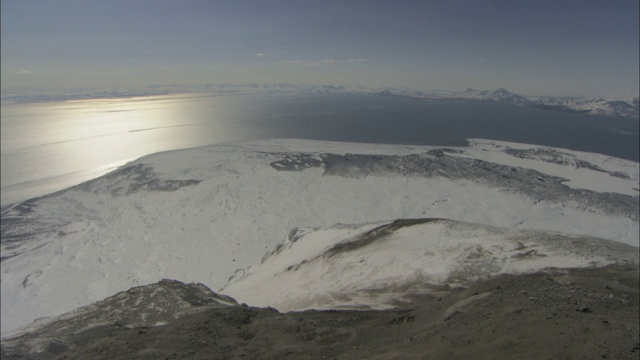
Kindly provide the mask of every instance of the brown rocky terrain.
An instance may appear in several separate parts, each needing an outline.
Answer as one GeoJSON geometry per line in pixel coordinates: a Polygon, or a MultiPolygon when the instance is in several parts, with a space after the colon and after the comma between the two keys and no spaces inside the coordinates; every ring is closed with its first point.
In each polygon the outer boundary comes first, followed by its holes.
{"type": "Polygon", "coordinates": [[[639,359],[639,266],[616,265],[603,268],[587,269],[550,269],[534,274],[500,276],[475,283],[465,288],[444,288],[437,295],[420,296],[394,310],[376,311],[312,311],[280,313],[273,309],[234,305],[231,299],[209,293],[199,285],[167,281],[115,295],[75,316],[66,316],[16,337],[2,340],[2,359],[334,359],[447,359],[490,358],[523,359],[639,359]],[[179,312],[155,311],[156,317],[136,316],[161,303],[167,297],[174,300],[165,303],[179,312]],[[146,289],[155,289],[139,302],[127,297],[145,293],[146,289]],[[115,299],[126,305],[127,309],[117,309],[115,299]],[[106,311],[113,311],[115,316],[107,316],[106,311]],[[98,323],[91,326],[89,319],[94,319],[98,323]]]}

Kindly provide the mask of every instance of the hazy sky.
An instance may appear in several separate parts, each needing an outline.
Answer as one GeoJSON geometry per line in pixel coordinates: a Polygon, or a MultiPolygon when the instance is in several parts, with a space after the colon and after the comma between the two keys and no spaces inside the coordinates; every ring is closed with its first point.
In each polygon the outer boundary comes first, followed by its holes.
{"type": "Polygon", "coordinates": [[[533,95],[607,96],[617,94],[638,95],[639,71],[639,49],[638,0],[525,0],[483,1],[479,0],[357,1],[306,1],[302,0],[218,1],[55,0],[49,1],[1,0],[1,87],[140,87],[153,84],[255,83],[307,83],[407,87],[419,89],[463,90],[468,87],[485,89],[503,87],[518,93],[533,95]]]}

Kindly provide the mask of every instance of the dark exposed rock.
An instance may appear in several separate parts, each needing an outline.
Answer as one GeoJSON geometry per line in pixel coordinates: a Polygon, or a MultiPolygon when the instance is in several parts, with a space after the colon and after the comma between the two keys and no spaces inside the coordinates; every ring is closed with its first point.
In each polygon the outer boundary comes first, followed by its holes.
{"type": "Polygon", "coordinates": [[[167,180],[158,178],[154,172],[152,167],[142,164],[137,164],[122,168],[101,177],[70,188],[99,194],[104,193],[108,193],[114,196],[124,196],[143,191],[175,191],[182,187],[200,184],[201,180],[194,179],[184,180],[167,180]]]}
{"type": "MultiPolygon", "coordinates": [[[[290,157],[271,163],[272,167],[282,171],[300,171],[313,167],[323,167],[325,176],[341,176],[353,178],[361,178],[372,175],[377,176],[394,175],[424,177],[443,177],[451,179],[462,179],[526,195],[538,202],[545,201],[564,204],[572,202],[581,210],[596,209],[604,213],[625,216],[637,222],[640,218],[637,197],[615,193],[604,193],[588,190],[571,188],[563,184],[566,179],[541,173],[534,170],[509,166],[475,159],[449,155],[448,149],[435,149],[422,154],[403,155],[321,154],[319,160],[309,155],[302,154],[294,157],[290,157]]],[[[536,149],[504,149],[511,155],[523,158],[534,158],[549,162],[567,165],[571,156],[554,150],[536,149]]],[[[571,165],[602,172],[606,171],[588,162],[572,158],[571,165]]],[[[611,175],[622,177],[621,174],[611,175]]]]}
{"type": "Polygon", "coordinates": [[[61,340],[57,339],[52,339],[49,343],[47,347],[47,351],[53,354],[59,354],[64,352],[69,349],[69,348],[68,344],[61,340]]]}
{"type": "Polygon", "coordinates": [[[401,228],[413,225],[437,222],[442,221],[446,222],[449,220],[433,218],[425,218],[421,219],[403,219],[395,220],[394,222],[377,227],[367,232],[358,239],[354,241],[341,243],[336,244],[325,252],[322,256],[330,257],[338,253],[341,253],[361,248],[375,241],[388,236],[396,230],[401,228]]]}
{"type": "Polygon", "coordinates": [[[285,154],[283,159],[269,163],[271,167],[279,171],[301,171],[305,169],[314,167],[318,167],[322,166],[322,161],[309,154],[285,154]]]}

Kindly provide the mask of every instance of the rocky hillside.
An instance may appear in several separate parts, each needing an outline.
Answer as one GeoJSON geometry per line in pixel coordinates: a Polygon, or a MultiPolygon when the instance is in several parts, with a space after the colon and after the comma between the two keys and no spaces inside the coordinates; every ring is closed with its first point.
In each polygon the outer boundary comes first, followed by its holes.
{"type": "Polygon", "coordinates": [[[325,358],[424,359],[512,358],[523,359],[546,358],[590,358],[637,359],[639,352],[638,266],[611,266],[597,269],[551,269],[528,275],[505,275],[459,288],[442,288],[438,295],[417,296],[400,308],[381,311],[312,311],[281,313],[273,309],[233,304],[231,299],[217,295],[197,285],[166,281],[122,293],[73,313],[55,319],[18,337],[2,340],[2,359],[235,359],[320,359],[325,358]],[[137,314],[158,314],[141,323],[137,314]]]}

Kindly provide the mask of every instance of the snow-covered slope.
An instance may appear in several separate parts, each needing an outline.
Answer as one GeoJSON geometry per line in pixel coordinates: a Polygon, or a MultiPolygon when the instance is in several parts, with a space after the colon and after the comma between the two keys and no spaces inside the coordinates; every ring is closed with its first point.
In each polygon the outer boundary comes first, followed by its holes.
{"type": "Polygon", "coordinates": [[[600,192],[610,192],[638,196],[639,192],[638,164],[631,162],[599,154],[565,150],[561,149],[508,142],[499,142],[480,139],[469,139],[471,146],[455,152],[449,152],[453,156],[459,156],[476,159],[508,166],[527,168],[564,179],[562,183],[576,189],[585,189],[600,192]]]}
{"type": "Polygon", "coordinates": [[[638,163],[566,150],[477,140],[468,148],[447,149],[413,146],[372,145],[294,140],[271,140],[252,143],[221,145],[151,155],[132,162],[107,175],[59,193],[19,204],[2,213],[1,309],[3,333],[41,317],[61,314],[132,287],[156,282],[164,278],[201,283],[213,289],[221,288],[236,269],[253,265],[294,228],[324,228],[339,224],[360,224],[404,218],[437,217],[479,224],[520,229],[540,229],[599,237],[638,246],[638,163]]]}
{"type": "Polygon", "coordinates": [[[555,232],[508,229],[441,219],[402,219],[397,221],[353,226],[340,226],[316,230],[296,229],[285,242],[281,243],[258,264],[238,272],[221,291],[243,302],[258,306],[270,306],[282,311],[297,311],[311,309],[382,309],[395,307],[416,295],[441,292],[456,286],[467,285],[474,281],[506,273],[529,273],[552,267],[565,268],[603,266],[615,263],[638,265],[638,250],[616,242],[581,236],[570,236],[555,232]]]}

